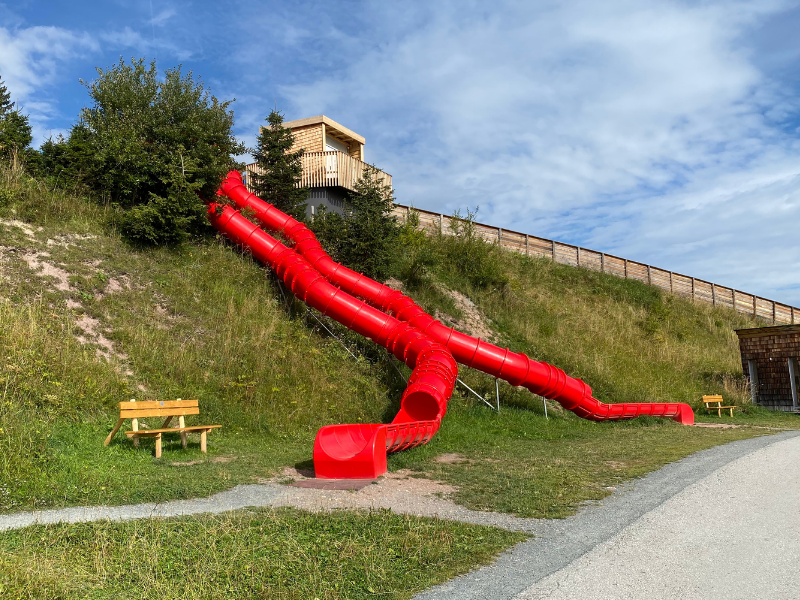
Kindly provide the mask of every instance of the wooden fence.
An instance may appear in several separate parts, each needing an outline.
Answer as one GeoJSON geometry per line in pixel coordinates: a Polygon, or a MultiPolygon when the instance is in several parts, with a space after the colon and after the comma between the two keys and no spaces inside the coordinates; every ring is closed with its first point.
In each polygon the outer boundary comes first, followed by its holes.
{"type": "MultiPolygon", "coordinates": [[[[475,232],[488,241],[499,244],[502,248],[529,256],[549,258],[559,263],[582,267],[640,281],[677,295],[728,308],[776,323],[800,324],[800,309],[734,289],[703,280],[612,255],[552,240],[475,222],[475,232]]],[[[413,208],[418,213],[420,230],[450,234],[452,217],[441,214],[413,208]]],[[[396,204],[393,213],[403,223],[412,209],[404,205],[396,204]]]]}

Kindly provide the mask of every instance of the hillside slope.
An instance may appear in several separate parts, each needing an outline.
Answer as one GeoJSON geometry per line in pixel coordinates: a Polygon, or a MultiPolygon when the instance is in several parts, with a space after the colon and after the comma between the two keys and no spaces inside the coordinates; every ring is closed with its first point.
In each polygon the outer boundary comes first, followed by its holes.
{"type": "MultiPolygon", "coordinates": [[[[0,407],[0,508],[147,501],[203,494],[274,475],[283,465],[309,466],[314,433],[328,423],[387,420],[396,411],[403,383],[383,351],[330,323],[348,349],[329,336],[299,303],[288,300],[263,268],[220,239],[199,240],[175,250],[137,250],[124,243],[110,225],[112,210],[60,191],[49,190],[27,176],[5,172],[0,183],[0,259],[2,263],[0,318],[3,398],[0,407]],[[167,443],[163,461],[153,460],[146,441],[138,451],[121,435],[105,450],[101,442],[115,420],[118,400],[199,397],[202,421],[225,426],[210,437],[209,457],[167,443]]],[[[586,380],[602,401],[696,401],[701,393],[721,393],[740,404],[746,401],[733,328],[754,325],[744,316],[668,297],[637,282],[480,248],[466,248],[489,277],[474,277],[445,240],[411,237],[396,266],[404,285],[425,307],[479,335],[488,335],[586,380]],[[421,253],[425,268],[414,268],[421,253]]],[[[455,498],[471,506],[497,508],[526,515],[563,516],[585,499],[605,495],[607,484],[644,472],[697,449],[736,438],[765,433],[750,429],[702,430],[649,419],[615,425],[587,423],[554,409],[545,422],[539,398],[502,384],[500,416],[465,395],[453,398],[441,432],[428,447],[392,456],[390,469],[409,467],[463,485],[455,498]],[[457,460],[440,462],[440,453],[457,454],[457,460]]],[[[481,393],[494,394],[494,380],[466,369],[460,376],[481,393]]],[[[753,409],[738,421],[778,423],[780,418],[753,409]]]]}

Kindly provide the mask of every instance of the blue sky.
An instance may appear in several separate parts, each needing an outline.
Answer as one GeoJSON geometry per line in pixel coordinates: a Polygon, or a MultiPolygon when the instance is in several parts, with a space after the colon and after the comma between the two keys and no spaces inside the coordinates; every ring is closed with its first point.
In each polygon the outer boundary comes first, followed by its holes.
{"type": "Polygon", "coordinates": [[[156,58],[160,69],[180,64],[201,77],[219,99],[235,98],[236,132],[248,145],[274,103],[291,119],[324,114],[367,137],[366,158],[393,175],[398,201],[441,212],[480,205],[479,220],[628,257],[800,306],[800,43],[800,2],[532,1],[340,2],[183,2],[179,1],[27,2],[0,5],[0,75],[31,118],[38,142],[69,127],[88,98],[78,79],[92,80],[96,67],[108,67],[123,57],[156,58]]]}

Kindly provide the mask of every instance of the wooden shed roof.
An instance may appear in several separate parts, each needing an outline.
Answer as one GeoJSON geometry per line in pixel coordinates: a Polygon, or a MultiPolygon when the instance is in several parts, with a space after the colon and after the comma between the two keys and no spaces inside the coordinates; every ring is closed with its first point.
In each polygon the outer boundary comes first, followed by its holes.
{"type": "Polygon", "coordinates": [[[772,336],[779,336],[793,334],[800,334],[800,324],[793,325],[789,325],[742,329],[736,330],[736,333],[740,339],[745,338],[772,336]]]}
{"type": "Polygon", "coordinates": [[[322,115],[312,117],[285,122],[281,125],[285,128],[293,129],[299,127],[324,123],[333,133],[338,134],[334,137],[340,137],[345,139],[345,141],[354,141],[365,145],[365,138],[327,117],[322,115]]]}

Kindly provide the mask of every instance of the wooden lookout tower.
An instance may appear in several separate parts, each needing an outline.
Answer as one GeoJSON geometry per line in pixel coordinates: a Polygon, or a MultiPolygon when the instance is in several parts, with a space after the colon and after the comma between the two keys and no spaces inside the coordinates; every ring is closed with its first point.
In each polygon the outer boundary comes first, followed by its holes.
{"type": "MultiPolygon", "coordinates": [[[[347,191],[354,191],[354,185],[361,177],[365,168],[364,155],[365,138],[325,116],[321,115],[302,119],[284,122],[283,127],[292,130],[295,142],[291,152],[303,149],[304,153],[302,158],[303,174],[300,185],[310,188],[310,194],[307,205],[307,216],[313,216],[322,205],[329,211],[343,213],[347,191]]],[[[256,170],[257,166],[254,162],[246,167],[245,178],[249,182],[249,174],[256,170]]],[[[392,184],[392,176],[381,171],[380,175],[387,186],[392,184]]]]}

